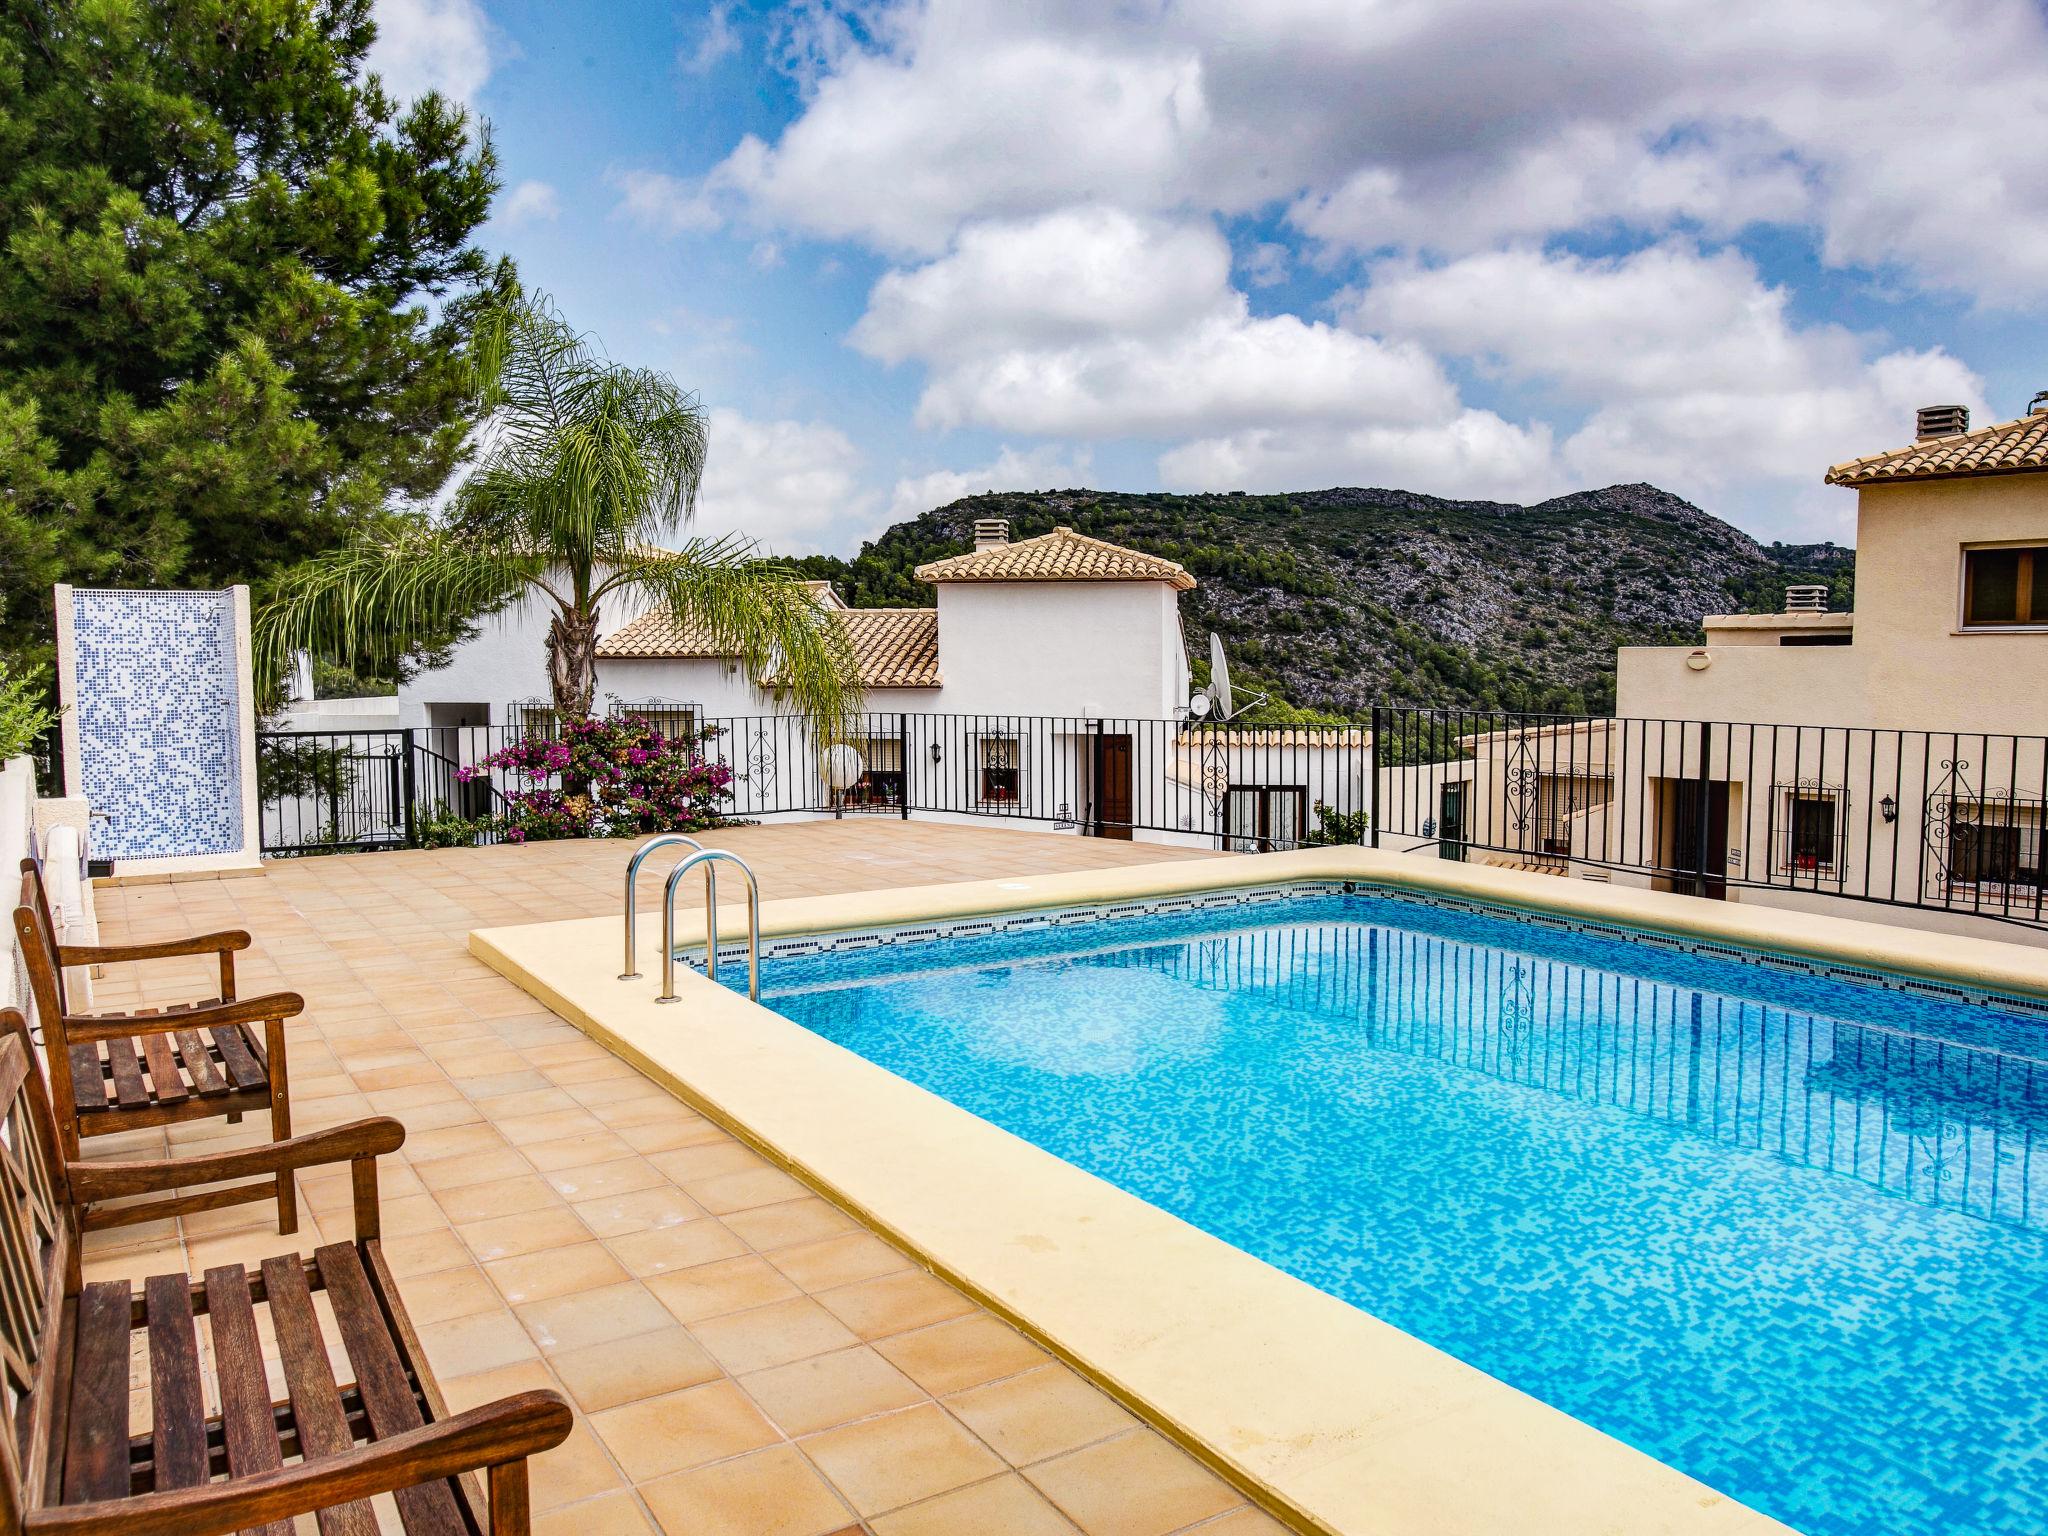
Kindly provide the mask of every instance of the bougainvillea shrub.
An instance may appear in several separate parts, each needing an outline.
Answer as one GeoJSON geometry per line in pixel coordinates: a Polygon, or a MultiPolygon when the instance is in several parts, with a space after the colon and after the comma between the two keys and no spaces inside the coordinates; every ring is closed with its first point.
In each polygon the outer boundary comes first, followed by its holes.
{"type": "Polygon", "coordinates": [[[658,831],[692,831],[718,825],[731,796],[732,769],[703,755],[703,744],[717,735],[717,729],[671,734],[641,716],[627,715],[571,721],[557,736],[528,738],[457,772],[465,782],[501,768],[519,777],[526,785],[506,792],[505,837],[509,841],[638,835],[658,831]]]}

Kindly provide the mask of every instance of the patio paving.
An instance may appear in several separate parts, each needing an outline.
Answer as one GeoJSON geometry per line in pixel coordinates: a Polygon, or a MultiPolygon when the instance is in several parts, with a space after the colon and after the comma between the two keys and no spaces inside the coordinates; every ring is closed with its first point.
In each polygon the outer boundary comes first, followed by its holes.
{"type": "MultiPolygon", "coordinates": [[[[182,880],[99,890],[101,929],[110,942],[241,926],[257,938],[240,967],[240,993],[295,989],[309,1005],[290,1035],[296,1130],[386,1113],[407,1125],[407,1144],[382,1177],[385,1249],[451,1404],[458,1409],[530,1386],[559,1387],[578,1408],[572,1439],[535,1465],[534,1502],[539,1536],[824,1536],[828,1533],[990,1536],[1251,1536],[1283,1530],[1176,1447],[992,1315],[602,1049],[466,954],[471,928],[616,912],[627,845],[566,843],[276,861],[263,878],[182,880]]],[[[766,899],[1207,856],[1199,851],[990,828],[851,819],[735,829],[706,838],[750,860],[766,899]]],[[[250,1206],[96,1235],[88,1246],[88,1278],[128,1278],[285,1252],[268,1207],[250,1206]]],[[[351,1232],[346,1170],[302,1175],[302,1251],[351,1232]]],[[[175,1151],[261,1137],[217,1122],[172,1129],[175,1151]]],[[[202,972],[148,967],[153,1002],[206,990],[202,972]]],[[[137,1001],[136,978],[113,969],[95,987],[103,1007],[137,1001]]],[[[100,1140],[102,1156],[162,1151],[163,1131],[100,1140]]],[[[643,912],[659,896],[659,870],[642,887],[643,912]]]]}

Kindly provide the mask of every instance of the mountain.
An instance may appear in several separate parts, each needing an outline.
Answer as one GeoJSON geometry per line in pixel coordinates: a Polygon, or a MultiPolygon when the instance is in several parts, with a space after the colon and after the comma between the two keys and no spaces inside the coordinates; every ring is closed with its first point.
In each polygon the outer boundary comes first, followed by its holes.
{"type": "Polygon", "coordinates": [[[1644,483],[1576,493],[1530,506],[1446,499],[1393,489],[1344,488],[1286,495],[1101,493],[1086,489],[967,497],[890,528],[849,561],[819,556],[799,561],[808,576],[831,580],[852,606],[930,606],[933,592],[911,574],[922,562],[970,548],[976,519],[1006,517],[1018,539],[1061,526],[1178,560],[1200,579],[1181,607],[1194,656],[1204,657],[1203,631],[1223,636],[1239,692],[1266,691],[1298,710],[1349,717],[1380,703],[1602,711],[1612,706],[1617,645],[1696,642],[1704,613],[1776,610],[1791,581],[1826,582],[1834,606],[1848,608],[1854,552],[1831,544],[1767,546],[1678,497],[1644,483]]]}

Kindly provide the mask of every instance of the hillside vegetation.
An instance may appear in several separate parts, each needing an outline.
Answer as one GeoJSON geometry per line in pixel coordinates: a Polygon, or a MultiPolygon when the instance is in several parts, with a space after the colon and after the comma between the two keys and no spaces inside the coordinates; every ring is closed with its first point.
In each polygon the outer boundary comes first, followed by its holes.
{"type": "Polygon", "coordinates": [[[1531,506],[1448,500],[1400,490],[1347,488],[1285,495],[1163,495],[1069,491],[991,494],[966,498],[891,527],[850,561],[816,556],[801,562],[807,574],[831,580],[852,606],[930,606],[933,591],[912,575],[918,564],[971,547],[975,519],[1007,517],[1018,540],[1063,526],[1178,560],[1201,582],[1181,603],[1192,652],[1200,658],[1208,629],[1222,634],[1240,690],[1269,691],[1280,704],[1268,718],[1299,712],[1347,718],[1392,703],[1599,712],[1612,707],[1617,645],[1696,642],[1703,613],[1777,610],[1789,582],[1825,582],[1837,608],[1850,607],[1852,551],[1832,545],[1765,545],[1676,496],[1640,483],[1578,493],[1531,506]]]}

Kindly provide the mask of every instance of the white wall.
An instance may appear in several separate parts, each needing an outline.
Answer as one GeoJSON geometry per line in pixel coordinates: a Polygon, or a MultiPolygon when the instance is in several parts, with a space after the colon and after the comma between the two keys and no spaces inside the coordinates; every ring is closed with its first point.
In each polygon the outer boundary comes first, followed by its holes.
{"type": "Polygon", "coordinates": [[[1186,703],[1186,662],[1180,652],[1176,592],[1164,582],[954,582],[937,585],[940,656],[945,711],[1164,719],[1186,703]]]}

